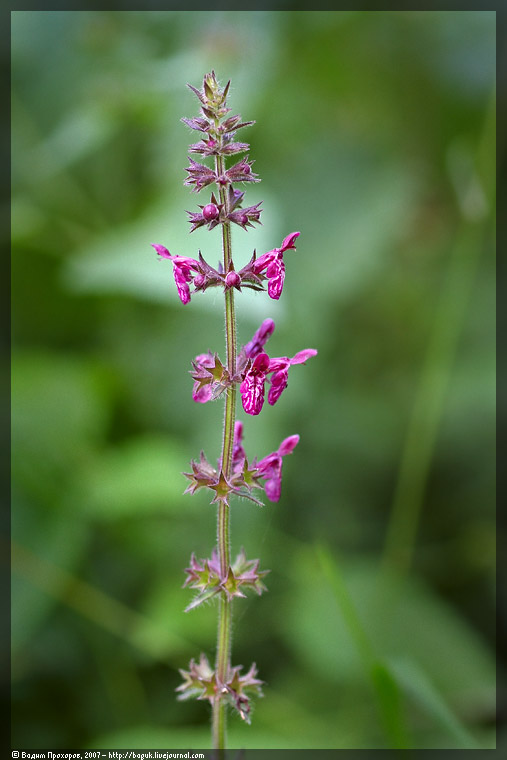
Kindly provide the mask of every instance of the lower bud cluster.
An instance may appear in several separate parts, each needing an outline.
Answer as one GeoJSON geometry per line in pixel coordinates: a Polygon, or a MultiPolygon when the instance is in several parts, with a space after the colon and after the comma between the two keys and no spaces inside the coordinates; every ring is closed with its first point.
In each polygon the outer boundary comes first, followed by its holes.
{"type": "Polygon", "coordinates": [[[185,611],[189,611],[219,594],[223,593],[229,601],[235,597],[246,597],[244,590],[250,589],[259,595],[267,589],[262,580],[270,571],[258,571],[259,559],[247,560],[246,555],[243,549],[237,556],[235,561],[228,569],[224,575],[221,571],[218,555],[214,548],[211,559],[198,559],[192,554],[189,567],[184,571],[187,575],[184,585],[190,588],[197,589],[199,593],[187,607],[185,611]]]}
{"type": "Polygon", "coordinates": [[[243,666],[229,667],[226,681],[219,680],[216,672],[212,669],[205,654],[201,653],[198,664],[192,658],[188,671],[179,669],[184,682],[176,689],[180,694],[178,698],[184,700],[195,697],[199,700],[209,700],[212,704],[216,700],[225,698],[233,708],[237,710],[243,720],[250,724],[250,696],[263,696],[261,688],[263,682],[257,678],[257,669],[254,662],[245,676],[240,675],[243,666]]]}

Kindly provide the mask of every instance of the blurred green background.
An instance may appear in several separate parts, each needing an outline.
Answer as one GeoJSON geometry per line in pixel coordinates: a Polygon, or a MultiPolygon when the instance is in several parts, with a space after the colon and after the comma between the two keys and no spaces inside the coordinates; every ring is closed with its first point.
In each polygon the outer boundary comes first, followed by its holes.
{"type": "Polygon", "coordinates": [[[178,301],[170,264],[157,261],[150,242],[164,243],[173,253],[195,257],[199,248],[212,263],[220,257],[220,231],[188,233],[185,210],[206,202],[210,194],[191,195],[183,185],[187,145],[195,139],[179,118],[197,114],[197,101],[187,88],[213,67],[222,83],[232,79],[230,106],[256,124],[243,132],[263,183],[246,188],[248,205],[264,200],[263,227],[232,231],[236,264],[278,245],[291,230],[301,230],[297,252],[286,254],[287,278],[281,302],[251,292],[237,299],[239,339],[245,343],[267,315],[278,324],[268,350],[278,356],[315,346],[319,356],[291,373],[290,386],[277,405],[245,421],[245,446],[250,457],[274,451],[285,436],[300,432],[301,444],[285,462],[282,500],[261,509],[244,502],[233,504],[232,541],[270,570],[267,594],[235,604],[233,664],[256,662],[266,686],[250,727],[230,716],[230,746],[305,748],[465,748],[494,746],[495,690],[494,635],[494,306],[495,12],[21,11],[12,13],[13,576],[13,746],[28,748],[133,747],[209,747],[208,705],[174,700],[179,670],[202,651],[214,657],[216,607],[183,612],[193,593],[180,588],[191,551],[207,557],[215,540],[215,515],[205,493],[182,496],[186,482],[180,474],[202,447],[211,460],[220,456],[222,402],[198,406],[191,400],[190,360],[207,349],[224,352],[222,301],[218,290],[196,295],[186,308],[178,301]]]}

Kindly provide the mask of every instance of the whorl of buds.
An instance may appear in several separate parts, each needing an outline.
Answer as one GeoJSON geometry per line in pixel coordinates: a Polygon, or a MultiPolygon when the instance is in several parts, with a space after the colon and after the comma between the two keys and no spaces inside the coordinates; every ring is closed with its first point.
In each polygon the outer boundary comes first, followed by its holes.
{"type": "Polygon", "coordinates": [[[222,591],[229,600],[235,597],[246,597],[244,590],[249,589],[260,595],[267,589],[262,580],[270,571],[258,571],[259,559],[247,560],[245,552],[242,548],[234,563],[227,570],[225,574],[221,571],[219,558],[215,548],[210,559],[198,559],[192,554],[189,567],[184,570],[187,575],[183,586],[198,590],[198,594],[188,606],[185,611],[189,611],[214,597],[222,591]]]}
{"type": "Polygon", "coordinates": [[[226,680],[222,682],[216,673],[211,667],[206,656],[203,652],[197,664],[192,658],[188,671],[179,669],[184,682],[175,690],[181,693],[177,699],[184,700],[195,697],[199,700],[209,700],[212,704],[217,700],[225,697],[231,706],[237,710],[243,720],[250,724],[250,695],[262,696],[262,681],[256,678],[258,672],[254,662],[245,675],[241,676],[242,666],[229,667],[226,680]]]}

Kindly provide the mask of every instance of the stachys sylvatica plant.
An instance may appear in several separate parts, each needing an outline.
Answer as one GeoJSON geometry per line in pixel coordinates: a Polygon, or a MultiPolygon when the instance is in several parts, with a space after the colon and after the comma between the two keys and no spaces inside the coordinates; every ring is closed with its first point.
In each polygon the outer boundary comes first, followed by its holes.
{"type": "Polygon", "coordinates": [[[270,298],[278,300],[282,293],[285,274],[284,254],[293,255],[300,232],[288,233],[279,247],[257,256],[256,251],[244,266],[236,269],[231,248],[231,224],[246,230],[260,222],[261,202],[249,207],[243,204],[244,192],[234,185],[260,181],[247,155],[228,167],[227,158],[248,152],[249,144],[236,141],[236,133],[255,122],[244,122],[239,115],[228,115],[227,98],[230,81],[222,90],[213,71],[204,76],[202,90],[188,85],[199,99],[200,116],[181,119],[187,126],[199,133],[199,141],[190,146],[189,152],[211,159],[210,166],[190,158],[185,182],[195,193],[214,185],[209,200],[196,211],[189,212],[190,232],[205,225],[209,230],[221,226],[223,259],[214,269],[199,252],[197,259],[171,253],[161,244],[152,244],[158,256],[171,262],[178,295],[183,305],[189,303],[193,294],[215,286],[224,289],[226,353],[225,362],[215,353],[199,353],[192,362],[193,400],[202,404],[220,397],[225,398],[221,456],[215,466],[202,453],[191,465],[191,471],[183,474],[190,480],[186,493],[208,488],[217,511],[217,543],[209,558],[199,559],[192,553],[184,585],[198,592],[186,609],[191,611],[212,598],[218,599],[218,630],[216,656],[214,667],[203,653],[182,672],[183,682],[178,688],[179,700],[193,697],[211,702],[213,747],[217,749],[225,748],[226,706],[232,706],[246,722],[250,722],[250,699],[252,695],[263,696],[255,663],[242,675],[242,666],[231,665],[231,624],[234,599],[242,597],[250,590],[260,595],[265,590],[264,579],[268,571],[259,569],[259,559],[248,559],[243,548],[231,561],[230,512],[235,495],[263,505],[254,495],[260,488],[271,502],[280,500],[283,457],[293,452],[299,441],[297,433],[286,437],[276,450],[260,458],[248,458],[243,447],[244,422],[236,420],[236,395],[238,386],[245,415],[258,415],[264,406],[266,385],[268,405],[274,405],[287,387],[289,371],[293,365],[303,364],[318,353],[314,348],[302,349],[293,356],[270,356],[264,348],[275,328],[274,320],[266,318],[249,341],[238,349],[235,309],[235,292],[241,293],[244,288],[267,292],[270,298]]]}

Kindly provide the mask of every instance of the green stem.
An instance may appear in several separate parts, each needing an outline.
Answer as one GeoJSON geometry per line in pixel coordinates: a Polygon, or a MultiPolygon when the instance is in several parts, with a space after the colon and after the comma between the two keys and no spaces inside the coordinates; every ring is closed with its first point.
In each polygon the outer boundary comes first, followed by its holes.
{"type": "MultiPolygon", "coordinates": [[[[219,607],[216,664],[216,675],[219,683],[226,683],[230,667],[232,604],[223,594],[219,600],[219,607]]],[[[233,383],[226,392],[222,454],[222,471],[227,480],[231,474],[234,437],[236,394],[236,387],[233,383]]],[[[227,575],[230,564],[230,513],[229,504],[225,501],[221,501],[218,509],[217,532],[219,561],[222,575],[227,575]]],[[[231,377],[236,373],[236,325],[233,289],[225,290],[225,317],[227,368],[231,377]]],[[[224,750],[226,743],[226,715],[223,694],[217,694],[213,702],[212,721],[213,746],[215,750],[224,750]]],[[[227,272],[232,259],[230,223],[222,224],[223,242],[223,261],[224,271],[227,272]]],[[[217,156],[215,166],[218,177],[224,172],[224,160],[222,156],[217,156]]],[[[221,203],[227,211],[227,192],[221,185],[219,192],[221,203]]]]}

